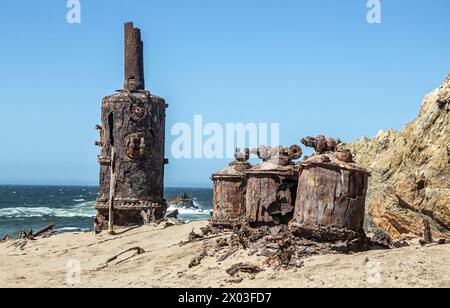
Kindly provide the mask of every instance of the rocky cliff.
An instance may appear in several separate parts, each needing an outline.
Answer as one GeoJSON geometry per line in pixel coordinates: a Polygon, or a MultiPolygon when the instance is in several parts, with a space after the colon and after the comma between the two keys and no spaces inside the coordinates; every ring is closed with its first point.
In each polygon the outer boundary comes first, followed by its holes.
{"type": "Polygon", "coordinates": [[[429,219],[435,235],[449,237],[450,231],[450,82],[450,74],[442,86],[425,96],[419,115],[414,121],[408,124],[400,131],[390,130],[381,132],[371,140],[367,138],[363,138],[351,144],[344,145],[355,154],[355,160],[373,173],[370,179],[366,206],[369,218],[378,227],[388,232],[392,237],[397,238],[409,234],[422,235],[422,222],[424,218],[429,219]]]}

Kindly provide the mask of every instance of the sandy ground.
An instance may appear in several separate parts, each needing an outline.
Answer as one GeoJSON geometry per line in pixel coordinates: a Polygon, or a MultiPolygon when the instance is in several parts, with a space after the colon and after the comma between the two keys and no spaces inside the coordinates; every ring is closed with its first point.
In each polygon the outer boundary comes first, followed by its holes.
{"type": "Polygon", "coordinates": [[[11,247],[12,242],[0,244],[0,287],[220,287],[253,288],[266,287],[274,288],[283,287],[450,287],[450,245],[432,246],[424,248],[417,244],[410,247],[394,250],[378,250],[349,255],[330,255],[316,256],[306,259],[303,268],[276,271],[264,266],[264,257],[251,256],[245,251],[241,251],[219,264],[216,257],[206,257],[199,266],[189,269],[188,264],[200,252],[203,242],[195,242],[180,247],[179,242],[187,239],[189,233],[194,228],[198,233],[200,227],[205,226],[208,222],[193,222],[185,225],[174,226],[164,230],[160,227],[146,226],[129,230],[112,237],[105,234],[97,236],[92,233],[68,233],[34,241],[29,241],[22,251],[11,247]],[[256,275],[240,274],[243,279],[241,283],[233,283],[225,270],[238,262],[250,262],[263,267],[264,271],[256,275]],[[133,252],[127,253],[105,267],[105,261],[125,250],[136,246],[142,247],[146,252],[131,258],[133,252]]]}

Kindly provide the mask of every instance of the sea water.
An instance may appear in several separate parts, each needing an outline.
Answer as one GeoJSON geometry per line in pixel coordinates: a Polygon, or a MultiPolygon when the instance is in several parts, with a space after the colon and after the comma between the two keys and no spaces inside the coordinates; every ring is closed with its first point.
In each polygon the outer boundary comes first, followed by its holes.
{"type": "MultiPolygon", "coordinates": [[[[26,230],[32,229],[35,231],[51,223],[57,224],[55,231],[63,232],[86,231],[92,230],[93,218],[96,214],[94,207],[99,188],[91,186],[0,186],[0,237],[5,234],[17,235],[22,227],[26,230]]],[[[171,199],[183,192],[187,193],[194,201],[196,208],[186,208],[171,206],[168,211],[179,210],[179,219],[186,221],[205,219],[209,218],[212,207],[212,189],[202,188],[165,188],[165,199],[171,199]]]]}

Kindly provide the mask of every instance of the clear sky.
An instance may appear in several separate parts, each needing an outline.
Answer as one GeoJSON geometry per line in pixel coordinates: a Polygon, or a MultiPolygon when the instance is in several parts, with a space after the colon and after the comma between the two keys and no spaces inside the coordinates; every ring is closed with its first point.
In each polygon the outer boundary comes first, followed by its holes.
{"type": "Polygon", "coordinates": [[[170,128],[177,122],[193,123],[194,114],[202,114],[205,122],[279,122],[282,144],[299,143],[300,137],[322,133],[349,141],[365,136],[373,137],[380,129],[399,128],[416,116],[423,96],[438,86],[450,71],[450,0],[382,0],[382,24],[370,24],[366,22],[367,0],[144,0],[81,0],[81,24],[67,24],[66,0],[0,0],[0,184],[98,184],[97,148],[93,144],[98,135],[94,128],[99,121],[101,99],[123,86],[123,22],[132,21],[141,28],[145,45],[145,64],[147,88],[166,99],[170,105],[167,116],[167,155],[172,163],[167,167],[166,186],[210,187],[209,175],[226,164],[226,160],[172,159],[170,153],[171,141],[170,128]]]}

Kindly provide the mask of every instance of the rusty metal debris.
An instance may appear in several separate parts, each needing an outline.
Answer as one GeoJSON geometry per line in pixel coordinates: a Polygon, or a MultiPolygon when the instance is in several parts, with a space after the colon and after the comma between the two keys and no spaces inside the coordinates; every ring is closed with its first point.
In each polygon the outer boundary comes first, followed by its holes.
{"type": "Polygon", "coordinates": [[[258,273],[263,271],[261,268],[256,265],[248,263],[239,263],[232,266],[232,267],[226,270],[227,273],[232,276],[236,275],[239,272],[241,272],[253,274],[258,273]]]}
{"type": "MultiPolygon", "coordinates": [[[[353,157],[350,151],[336,148],[339,141],[321,136],[315,139],[307,138],[305,143],[314,145],[318,150],[316,155],[299,162],[295,162],[303,156],[299,146],[273,148],[262,146],[257,149],[236,152],[236,160],[227,167],[213,175],[214,187],[214,211],[210,225],[202,229],[202,240],[210,239],[210,235],[221,237],[214,242],[205,241],[200,256],[195,258],[192,264],[196,264],[208,256],[215,256],[218,263],[230,259],[237,259],[242,251],[249,254],[266,257],[265,265],[276,269],[299,268],[304,265],[303,259],[312,255],[346,253],[345,254],[379,248],[390,249],[408,246],[407,241],[394,241],[388,237],[378,234],[369,239],[363,230],[367,185],[370,173],[353,161],[353,157]],[[247,162],[251,154],[256,155],[263,161],[259,164],[252,166],[247,162]],[[227,192],[235,198],[225,198],[224,187],[229,187],[227,192]],[[227,236],[226,230],[234,232],[227,236]]],[[[256,269],[255,265],[239,264],[229,269],[231,276],[242,270],[252,272],[256,269]]],[[[198,235],[190,235],[189,241],[195,240],[198,235]]]]}
{"type": "Polygon", "coordinates": [[[214,183],[214,207],[212,219],[212,226],[230,227],[234,228],[247,224],[251,227],[289,225],[291,233],[319,241],[364,240],[365,236],[363,228],[366,195],[369,173],[365,169],[354,163],[352,154],[349,150],[337,149],[338,140],[320,136],[303,138],[301,143],[315,148],[317,154],[299,163],[294,162],[302,157],[302,149],[297,144],[287,148],[281,146],[275,147],[262,146],[253,150],[236,151],[236,160],[227,167],[211,176],[214,183]],[[251,154],[257,155],[263,162],[252,167],[247,161],[251,154]]]}
{"type": "Polygon", "coordinates": [[[118,265],[123,263],[135,257],[146,253],[146,252],[143,248],[139,247],[134,247],[126,250],[110,258],[104,263],[98,266],[95,270],[95,271],[99,271],[104,269],[109,266],[112,262],[117,260],[122,256],[130,252],[135,251],[135,253],[121,260],[117,261],[114,265],[118,265]]]}
{"type": "MultiPolygon", "coordinates": [[[[220,263],[228,259],[237,256],[232,260],[239,260],[239,252],[249,254],[266,257],[264,265],[276,269],[280,269],[299,268],[303,267],[305,258],[315,255],[332,254],[346,254],[374,249],[391,249],[409,246],[404,240],[395,241],[384,235],[378,234],[371,238],[367,237],[361,242],[359,239],[322,242],[297,236],[292,233],[286,225],[282,225],[270,227],[265,225],[257,228],[252,228],[247,225],[242,225],[239,229],[235,229],[232,235],[223,234],[222,237],[213,242],[204,242],[200,261],[208,256],[212,257],[216,256],[216,261],[220,263]]],[[[220,233],[224,230],[215,227],[203,228],[203,238],[208,238],[207,235],[220,233]]],[[[198,260],[197,256],[193,261],[198,260]]]]}
{"type": "Polygon", "coordinates": [[[200,234],[197,234],[194,229],[193,229],[189,235],[189,242],[192,242],[197,240],[200,239],[204,238],[204,236],[200,234]]]}
{"type": "Polygon", "coordinates": [[[112,257],[106,261],[106,264],[108,264],[116,260],[121,256],[131,251],[135,251],[135,253],[131,256],[126,259],[119,262],[117,263],[123,263],[124,261],[134,257],[138,255],[146,253],[145,252],[145,250],[143,248],[139,247],[135,247],[128,249],[112,257]]]}
{"type": "Polygon", "coordinates": [[[227,229],[232,229],[234,233],[231,237],[218,239],[212,253],[219,255],[218,262],[222,262],[242,249],[267,258],[267,265],[283,268],[303,266],[303,258],[314,254],[337,253],[349,253],[374,247],[393,248],[401,247],[408,244],[378,237],[367,238],[363,228],[367,186],[370,173],[353,161],[353,155],[349,150],[338,148],[339,140],[320,136],[303,138],[302,144],[315,148],[316,155],[297,163],[303,154],[301,149],[297,144],[287,148],[281,146],[275,147],[262,146],[252,150],[236,151],[236,160],[227,167],[211,176],[214,183],[214,210],[210,225],[202,230],[204,236],[220,233],[227,229]],[[251,154],[258,156],[263,161],[253,167],[247,162],[251,154]]]}
{"type": "Polygon", "coordinates": [[[305,146],[314,148],[316,152],[316,154],[325,154],[331,152],[335,152],[338,144],[338,143],[339,142],[332,138],[325,138],[325,136],[321,135],[320,135],[316,137],[307,137],[302,139],[301,142],[305,146]]]}
{"type": "Polygon", "coordinates": [[[201,261],[207,256],[207,254],[206,250],[204,250],[190,262],[189,267],[190,268],[200,265],[201,261]]]}

